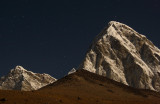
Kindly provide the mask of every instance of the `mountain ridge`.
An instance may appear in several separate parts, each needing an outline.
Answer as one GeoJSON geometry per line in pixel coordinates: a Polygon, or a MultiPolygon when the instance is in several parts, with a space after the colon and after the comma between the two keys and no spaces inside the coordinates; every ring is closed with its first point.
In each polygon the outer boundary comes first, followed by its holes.
{"type": "Polygon", "coordinates": [[[154,91],[143,89],[137,89],[123,84],[113,80],[97,74],[82,69],[77,71],[62,78],[52,84],[51,84],[40,89],[35,91],[19,91],[11,90],[13,91],[7,90],[0,90],[0,103],[7,104],[14,104],[12,103],[21,104],[46,104],[44,103],[51,104],[62,104],[60,103],[67,104],[118,104],[143,104],[141,103],[150,104],[159,104],[160,98],[160,93],[154,91]]]}

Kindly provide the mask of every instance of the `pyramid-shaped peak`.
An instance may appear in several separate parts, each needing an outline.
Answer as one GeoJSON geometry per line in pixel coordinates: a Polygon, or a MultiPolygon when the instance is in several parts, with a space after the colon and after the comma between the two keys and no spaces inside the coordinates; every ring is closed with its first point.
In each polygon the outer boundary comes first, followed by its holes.
{"type": "Polygon", "coordinates": [[[137,32],[132,28],[125,24],[115,21],[111,21],[107,24],[109,25],[107,26],[98,34],[93,42],[94,44],[98,42],[99,40],[104,39],[109,39],[109,37],[111,37],[115,38],[115,39],[120,41],[123,42],[128,38],[130,39],[128,40],[135,40],[135,36],[137,38],[142,38],[140,39],[145,38],[146,40],[146,37],[144,35],[140,34],[137,32]]]}
{"type": "Polygon", "coordinates": [[[160,77],[158,73],[159,73],[160,65],[159,66],[160,60],[160,49],[157,48],[151,41],[147,39],[147,37],[135,31],[135,30],[128,26],[122,23],[114,21],[110,21],[107,27],[106,27],[98,34],[88,50],[86,54],[85,58],[82,63],[78,69],[84,69],[97,74],[108,77],[109,78],[127,85],[137,88],[148,89],[153,90],[160,91],[160,77]]]}

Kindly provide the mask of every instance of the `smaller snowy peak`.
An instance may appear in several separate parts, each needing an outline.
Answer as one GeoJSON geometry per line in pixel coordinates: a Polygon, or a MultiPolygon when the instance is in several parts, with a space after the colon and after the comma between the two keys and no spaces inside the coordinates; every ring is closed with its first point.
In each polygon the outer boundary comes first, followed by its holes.
{"type": "Polygon", "coordinates": [[[19,66],[16,66],[13,70],[12,68],[10,72],[23,72],[27,71],[27,70],[23,68],[24,67],[17,65],[19,66]]]}
{"type": "Polygon", "coordinates": [[[68,75],[76,72],[76,70],[77,69],[73,68],[68,72],[68,75]]]}
{"type": "Polygon", "coordinates": [[[18,66],[15,67],[15,69],[20,70],[25,70],[23,67],[18,65],[18,66]]]}
{"type": "Polygon", "coordinates": [[[35,73],[31,71],[29,71],[25,69],[21,66],[16,66],[15,68],[10,71],[7,75],[0,78],[0,89],[5,90],[21,90],[26,91],[37,90],[43,87],[56,81],[57,79],[54,78],[48,74],[45,74],[35,73]]]}

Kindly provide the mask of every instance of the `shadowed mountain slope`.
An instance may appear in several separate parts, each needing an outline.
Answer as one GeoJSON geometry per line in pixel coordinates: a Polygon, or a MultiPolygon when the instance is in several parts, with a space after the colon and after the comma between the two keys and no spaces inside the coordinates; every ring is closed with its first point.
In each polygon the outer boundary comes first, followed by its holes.
{"type": "Polygon", "coordinates": [[[74,73],[64,77],[65,78],[60,79],[52,84],[40,89],[40,90],[28,92],[20,91],[0,91],[0,103],[7,104],[58,104],[143,104],[141,103],[150,104],[159,104],[160,100],[160,94],[156,92],[148,90],[144,90],[136,89],[115,81],[99,75],[89,72],[85,70],[78,70],[78,71],[74,73]]]}

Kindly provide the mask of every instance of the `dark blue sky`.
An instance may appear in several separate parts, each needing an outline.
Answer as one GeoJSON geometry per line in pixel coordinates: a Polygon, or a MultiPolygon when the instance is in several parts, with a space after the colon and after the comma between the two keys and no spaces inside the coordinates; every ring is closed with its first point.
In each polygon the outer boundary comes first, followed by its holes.
{"type": "Polygon", "coordinates": [[[0,65],[0,76],[7,74],[9,70],[13,68],[17,65],[21,65],[25,68],[34,72],[47,73],[57,78],[63,77],[68,71],[74,67],[76,68],[80,64],[83,59],[88,48],[95,36],[107,25],[109,21],[113,20],[121,22],[126,24],[133,28],[140,33],[146,35],[156,46],[160,48],[159,44],[160,34],[160,0],[133,0],[135,1],[127,0],[85,0],[87,1],[79,0],[80,1],[72,0],[61,0],[57,1],[51,0],[38,0],[40,1],[32,0],[0,0],[0,65]]]}

